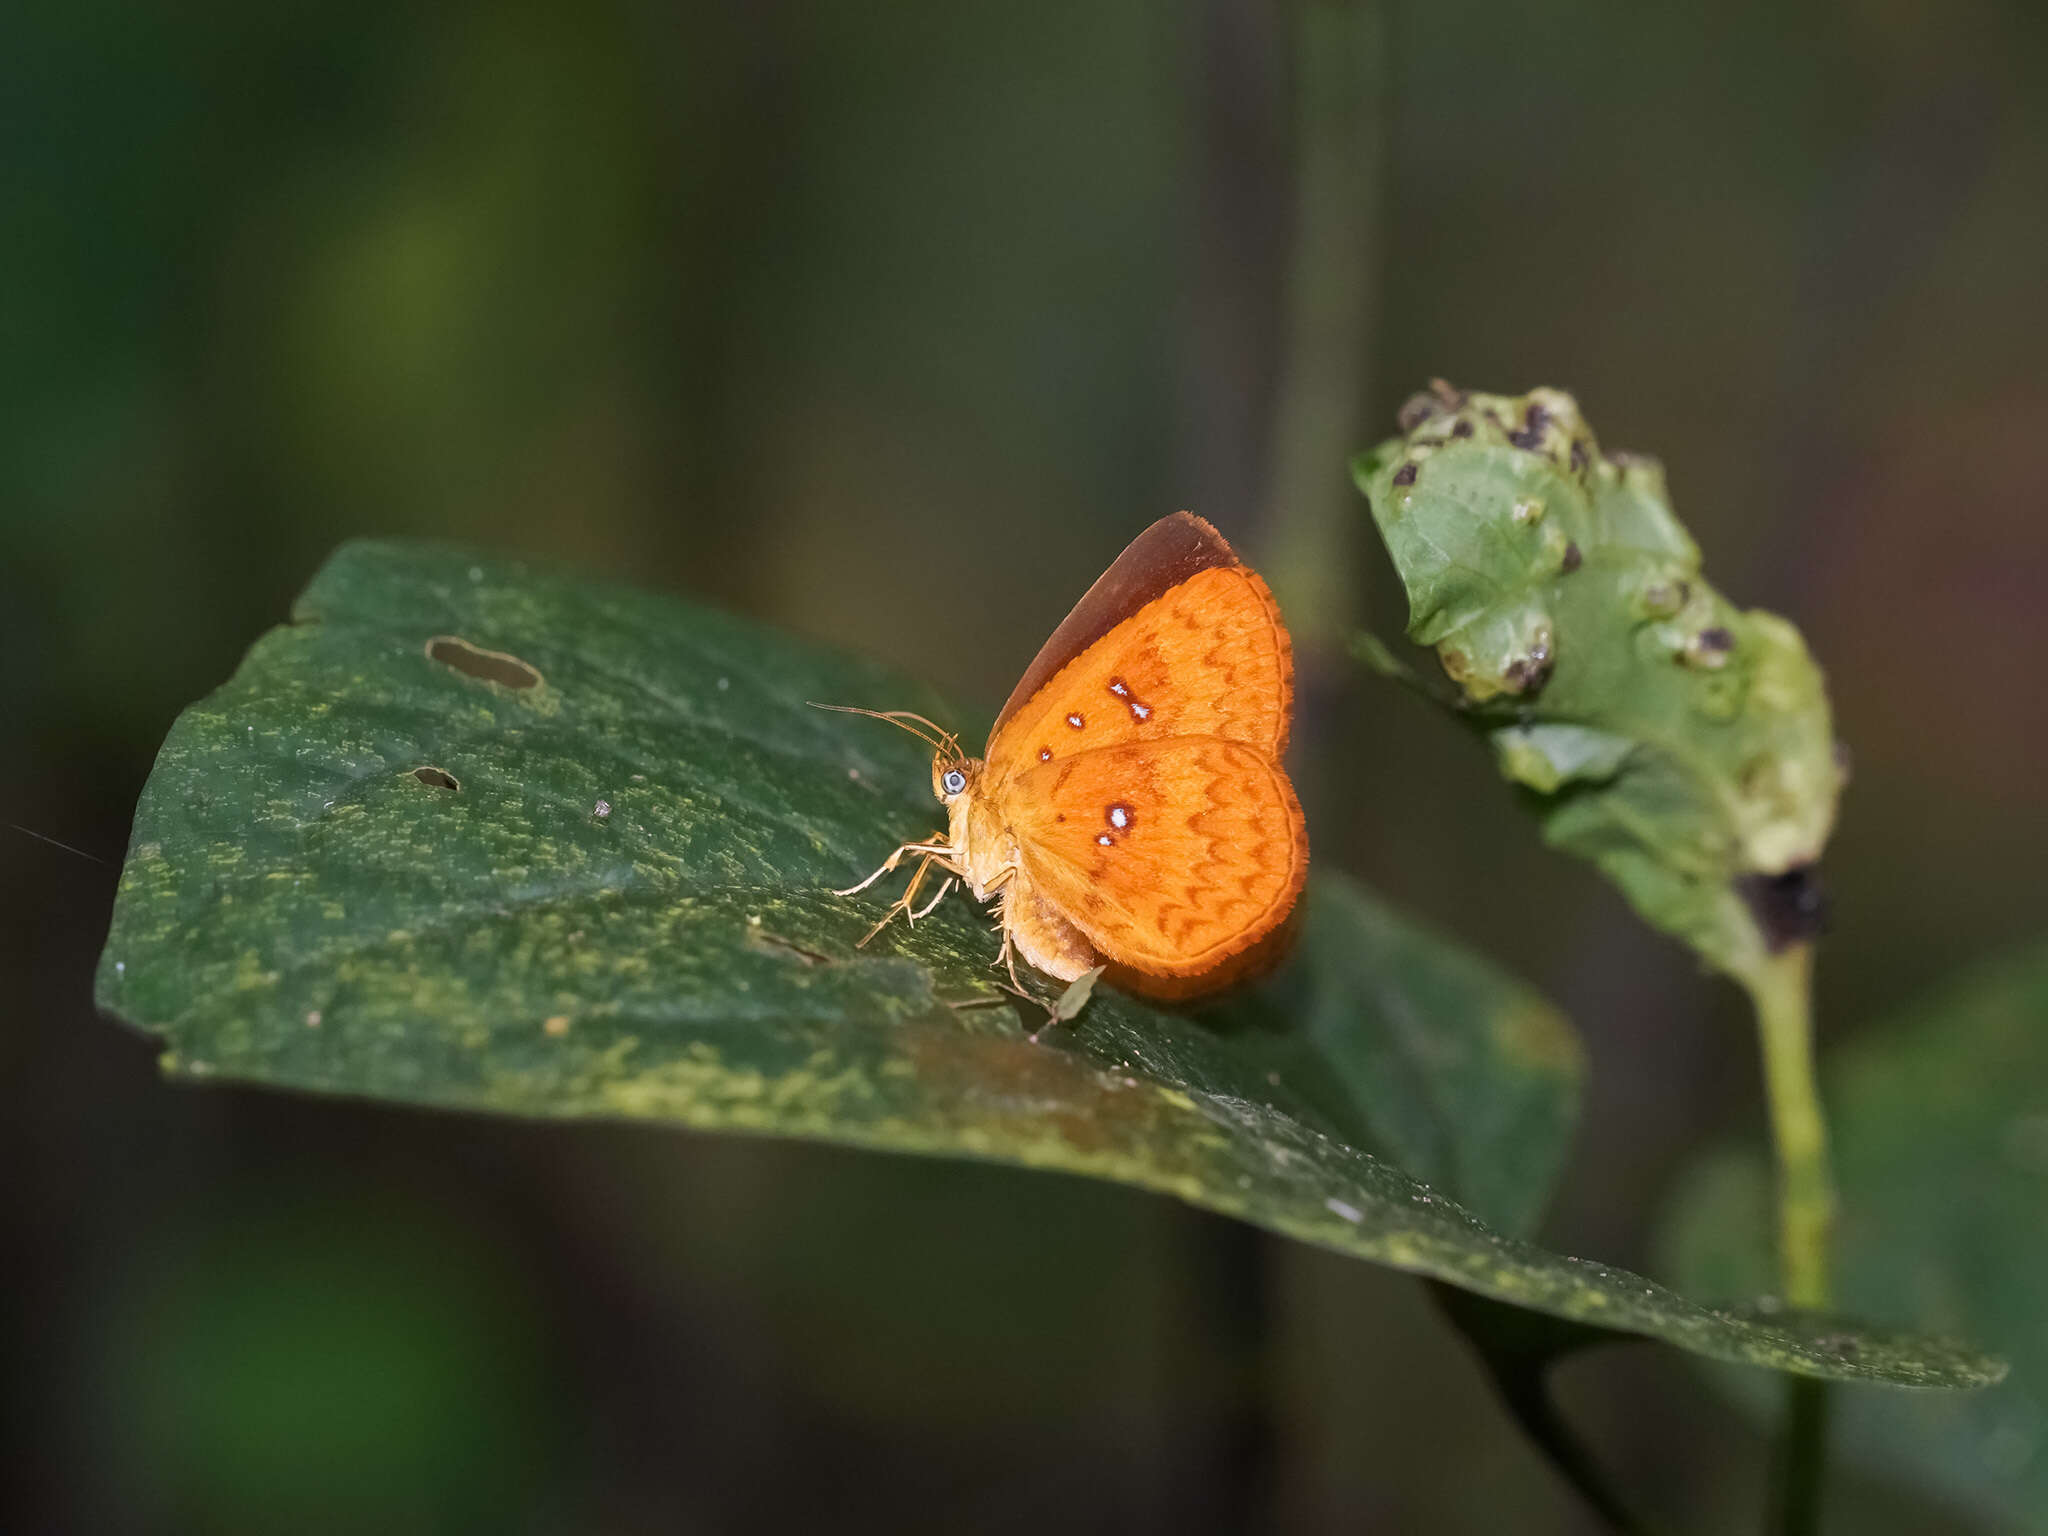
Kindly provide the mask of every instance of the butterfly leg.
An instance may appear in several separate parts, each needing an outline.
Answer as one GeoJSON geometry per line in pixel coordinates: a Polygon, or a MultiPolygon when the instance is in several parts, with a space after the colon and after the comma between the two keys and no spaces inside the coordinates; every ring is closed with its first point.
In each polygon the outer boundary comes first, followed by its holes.
{"type": "Polygon", "coordinates": [[[859,942],[857,947],[864,947],[874,938],[900,913],[908,914],[912,910],[911,904],[931,864],[931,857],[927,855],[921,859],[913,873],[905,890],[899,898],[887,908],[882,916],[868,931],[859,942]]]}
{"type": "Polygon", "coordinates": [[[1000,966],[1006,968],[1013,990],[1021,996],[1029,997],[1017,975],[1016,962],[1016,947],[1013,941],[1013,928],[1010,919],[1010,905],[1018,890],[1013,880],[1019,871],[1013,864],[1000,871],[987,888],[992,891],[1001,890],[1002,906],[998,922],[1002,933],[1002,944],[997,958],[991,967],[1000,966]]]}
{"type": "Polygon", "coordinates": [[[876,936],[900,913],[914,926],[915,921],[933,911],[957,880],[952,865],[941,853],[927,852],[921,859],[901,897],[887,909],[880,920],[870,929],[856,947],[863,947],[876,936]],[[917,893],[934,864],[949,872],[936,894],[921,909],[915,905],[917,893]]]}
{"type": "Polygon", "coordinates": [[[901,845],[867,878],[851,887],[835,891],[834,895],[849,896],[861,892],[886,875],[894,871],[906,855],[919,854],[947,858],[952,851],[943,833],[933,833],[930,841],[901,845]]]}
{"type": "Polygon", "coordinates": [[[956,877],[948,875],[942,882],[937,892],[925,906],[915,911],[906,911],[906,920],[913,925],[916,921],[930,915],[957,882],[956,877]]]}

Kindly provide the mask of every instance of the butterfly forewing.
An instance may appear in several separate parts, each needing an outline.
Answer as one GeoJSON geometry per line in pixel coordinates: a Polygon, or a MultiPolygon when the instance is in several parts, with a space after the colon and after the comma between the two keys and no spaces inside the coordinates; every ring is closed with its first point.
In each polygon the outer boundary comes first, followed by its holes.
{"type": "Polygon", "coordinates": [[[1270,594],[1258,576],[1243,566],[1217,566],[1200,571],[1130,614],[1059,669],[1035,695],[1011,711],[992,738],[986,758],[992,783],[1085,752],[1128,742],[1158,741],[1178,736],[1216,736],[1242,743],[1273,759],[1284,749],[1291,707],[1292,671],[1289,642],[1270,594]]]}
{"type": "Polygon", "coordinates": [[[1227,541],[1208,521],[1183,510],[1152,524],[1131,542],[1091,586],[1045,642],[1019,680],[994,724],[998,734],[1016,711],[1042,689],[1069,662],[1138,610],[1205,569],[1241,564],[1227,541]]]}
{"type": "Polygon", "coordinates": [[[1028,768],[1007,786],[999,809],[1017,837],[1026,873],[1037,892],[1056,905],[1107,958],[1147,974],[1184,977],[1207,971],[1254,944],[1285,917],[1305,879],[1307,851],[1303,814],[1282,768],[1257,747],[1215,736],[1188,736],[1153,742],[1129,741],[1028,768]]]}

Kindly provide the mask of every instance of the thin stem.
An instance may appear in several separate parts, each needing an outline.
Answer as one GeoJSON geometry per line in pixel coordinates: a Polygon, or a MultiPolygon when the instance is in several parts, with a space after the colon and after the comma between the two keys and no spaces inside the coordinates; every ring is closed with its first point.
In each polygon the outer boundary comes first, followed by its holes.
{"type": "Polygon", "coordinates": [[[1792,1377],[1787,1379],[1784,1423],[1773,1480],[1773,1528],[1787,1536],[1802,1536],[1819,1531],[1825,1465],[1829,1391],[1827,1383],[1811,1378],[1792,1377]]]}
{"type": "Polygon", "coordinates": [[[1819,1310],[1830,1305],[1829,1251],[1835,1206],[1825,1124],[1814,1078],[1811,1015],[1811,945],[1788,946],[1764,964],[1749,986],[1757,1010],[1766,1087],[1778,1163],[1780,1276],[1784,1301],[1796,1308],[1819,1310]]]}
{"type": "Polygon", "coordinates": [[[1378,275],[1382,164],[1389,116],[1387,17],[1379,0],[1295,0],[1292,34],[1296,199],[1286,307],[1286,345],[1275,413],[1267,508],[1271,521],[1264,569],[1284,603],[1298,658],[1321,664],[1340,654],[1355,622],[1350,530],[1362,516],[1345,467],[1361,436],[1378,275]]]}
{"type": "MultiPolygon", "coordinates": [[[[1835,1202],[1825,1123],[1815,1082],[1811,1006],[1812,946],[1800,943],[1778,952],[1747,981],[1757,1013],[1766,1087],[1778,1163],[1780,1284],[1785,1302],[1800,1309],[1824,1310],[1831,1302],[1830,1248],[1835,1202]]],[[[1785,1414],[1774,1477],[1772,1528],[1786,1536],[1808,1536],[1819,1529],[1826,1447],[1827,1388],[1819,1381],[1794,1377],[1788,1380],[1785,1414]]]]}

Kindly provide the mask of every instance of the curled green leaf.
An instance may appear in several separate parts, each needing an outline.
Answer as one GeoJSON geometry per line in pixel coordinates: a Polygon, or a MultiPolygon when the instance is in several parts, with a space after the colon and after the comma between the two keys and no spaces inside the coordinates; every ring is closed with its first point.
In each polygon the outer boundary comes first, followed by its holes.
{"type": "Polygon", "coordinates": [[[1359,456],[1352,467],[1410,600],[1409,638],[1434,648],[1467,720],[1489,738],[1503,775],[1540,796],[1546,840],[1599,865],[1650,923],[1686,941],[1720,970],[1754,978],[1770,951],[1813,931],[1819,894],[1811,876],[1833,825],[1842,778],[1821,674],[1793,625],[1767,612],[1736,609],[1702,577],[1700,551],[1672,512],[1661,467],[1637,455],[1603,452],[1571,396],[1550,388],[1515,397],[1458,392],[1440,384],[1403,407],[1400,435],[1359,456]]]}

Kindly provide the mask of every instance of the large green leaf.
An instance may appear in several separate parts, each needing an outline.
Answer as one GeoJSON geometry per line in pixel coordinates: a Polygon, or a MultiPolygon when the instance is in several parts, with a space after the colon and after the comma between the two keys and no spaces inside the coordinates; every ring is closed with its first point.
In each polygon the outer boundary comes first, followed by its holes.
{"type": "MultiPolygon", "coordinates": [[[[1603,454],[1571,395],[1543,388],[1517,398],[1437,389],[1403,408],[1403,434],[1360,456],[1353,469],[1410,600],[1409,638],[1434,647],[1467,718],[1489,738],[1504,775],[1534,792],[1549,843],[1599,864],[1647,921],[1685,940],[1719,969],[1752,979],[1770,950],[1811,924],[1815,890],[1805,880],[1832,827],[1840,780],[1823,680],[1794,627],[1770,613],[1737,610],[1703,579],[1700,552],[1672,512],[1660,467],[1639,455],[1603,454]]],[[[1384,670],[1392,659],[1369,643],[1366,657],[1384,670]]]]}
{"type": "MultiPolygon", "coordinates": [[[[1823,1066],[1843,1202],[1838,1232],[1837,1285],[1845,1304],[1868,1314],[1905,1317],[1986,1340],[2008,1353],[2018,1369],[1998,1391],[1965,1398],[1860,1394],[1836,1403],[1840,1444],[1853,1457],[2029,1531],[2048,1532],[2048,1079],[2048,947],[2038,947],[1975,974],[1912,1012],[1832,1053],[1823,1066]]],[[[1679,1185],[1663,1240],[1670,1265],[1689,1287],[1707,1294],[1752,1295],[1771,1273],[1769,1163],[1762,1148],[1725,1148],[1702,1158],[1679,1185]]]]}
{"type": "Polygon", "coordinates": [[[1187,1017],[1100,990],[1074,1025],[1031,1036],[990,980],[994,940],[963,901],[859,950],[875,904],[828,893],[937,820],[918,748],[876,724],[806,709],[804,699],[941,709],[906,681],[722,615],[439,550],[368,543],[345,548],[224,689],[180,718],[145,790],[98,983],[102,1005],[166,1037],[165,1067],[179,1074],[530,1115],[635,1117],[1005,1161],[1119,1180],[1525,1307],[1663,1339],[1712,1356],[1806,1373],[1925,1385],[1974,1385],[1997,1375],[1995,1361],[1929,1340],[1847,1333],[1851,1347],[1689,1302],[1637,1277],[1506,1238],[1372,1150],[1400,1157],[1520,1224],[1538,1204],[1567,1124],[1577,1055],[1556,1015],[1487,969],[1406,928],[1359,891],[1325,880],[1312,896],[1294,969],[1239,1006],[1187,1017]],[[1386,1085],[1398,1071],[1434,1102],[1426,1114],[1386,1085]]]}

